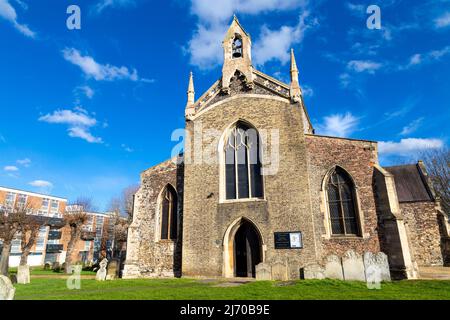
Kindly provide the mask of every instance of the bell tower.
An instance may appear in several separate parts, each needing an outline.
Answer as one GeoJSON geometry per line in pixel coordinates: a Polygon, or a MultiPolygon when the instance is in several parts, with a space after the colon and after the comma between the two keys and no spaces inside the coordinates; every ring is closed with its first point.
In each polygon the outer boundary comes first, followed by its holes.
{"type": "Polygon", "coordinates": [[[249,89],[253,88],[253,70],[251,52],[251,40],[250,36],[243,28],[240,24],[236,16],[234,16],[232,24],[228,30],[222,45],[224,50],[224,61],[222,73],[222,91],[227,94],[229,93],[230,80],[234,75],[238,71],[245,76],[245,84],[249,89]]]}

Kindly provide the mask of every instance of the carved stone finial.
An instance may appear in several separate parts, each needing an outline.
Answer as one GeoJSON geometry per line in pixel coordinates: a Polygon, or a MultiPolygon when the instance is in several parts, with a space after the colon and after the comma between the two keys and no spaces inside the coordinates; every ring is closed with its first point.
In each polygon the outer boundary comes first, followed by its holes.
{"type": "Polygon", "coordinates": [[[300,87],[298,78],[299,72],[297,66],[293,49],[291,49],[291,67],[290,74],[291,78],[290,91],[290,96],[292,101],[297,103],[302,101],[302,92],[300,87]]]}
{"type": "Polygon", "coordinates": [[[185,115],[187,118],[192,116],[195,112],[194,104],[195,102],[195,94],[193,77],[193,73],[192,72],[190,73],[188,89],[187,94],[187,104],[185,110],[185,115]]]}

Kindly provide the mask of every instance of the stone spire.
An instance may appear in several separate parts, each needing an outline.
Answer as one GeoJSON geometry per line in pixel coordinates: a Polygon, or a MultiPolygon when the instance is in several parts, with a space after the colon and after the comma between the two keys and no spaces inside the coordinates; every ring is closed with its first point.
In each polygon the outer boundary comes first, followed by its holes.
{"type": "Polygon", "coordinates": [[[185,116],[188,117],[192,116],[195,112],[194,104],[195,102],[195,94],[193,77],[193,73],[191,71],[190,73],[189,82],[187,94],[187,103],[185,111],[185,116]]]}
{"type": "Polygon", "coordinates": [[[293,49],[291,49],[291,67],[290,74],[291,78],[290,91],[290,96],[292,101],[295,102],[300,102],[302,98],[302,92],[300,87],[298,78],[299,72],[297,66],[293,49]]]}

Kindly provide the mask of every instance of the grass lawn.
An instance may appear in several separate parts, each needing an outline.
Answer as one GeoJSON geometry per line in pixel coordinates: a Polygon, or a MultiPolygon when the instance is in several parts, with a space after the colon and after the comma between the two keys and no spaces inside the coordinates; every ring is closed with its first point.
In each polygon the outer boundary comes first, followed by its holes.
{"type": "MultiPolygon", "coordinates": [[[[43,276],[54,277],[63,276],[67,277],[67,275],[62,270],[58,272],[50,270],[44,270],[43,267],[39,266],[37,267],[30,267],[30,272],[31,276],[35,275],[39,276],[43,276]]],[[[92,271],[83,271],[82,270],[81,275],[90,275],[95,276],[96,273],[92,271]]],[[[9,268],[9,273],[12,274],[17,274],[17,267],[13,268],[9,268]]]]}
{"type": "Polygon", "coordinates": [[[61,277],[44,279],[32,277],[31,284],[25,285],[16,285],[16,294],[15,299],[20,300],[26,299],[37,300],[131,300],[137,299],[144,300],[206,300],[210,299],[225,300],[286,300],[290,299],[299,300],[324,299],[333,300],[338,299],[369,300],[378,299],[450,299],[450,281],[404,281],[388,283],[383,283],[381,290],[368,290],[365,283],[328,280],[319,280],[299,281],[286,283],[274,282],[251,282],[237,286],[223,287],[217,287],[219,281],[207,281],[188,279],[117,280],[104,282],[100,282],[90,279],[81,279],[81,290],[68,290],[66,286],[66,280],[61,277]]]}

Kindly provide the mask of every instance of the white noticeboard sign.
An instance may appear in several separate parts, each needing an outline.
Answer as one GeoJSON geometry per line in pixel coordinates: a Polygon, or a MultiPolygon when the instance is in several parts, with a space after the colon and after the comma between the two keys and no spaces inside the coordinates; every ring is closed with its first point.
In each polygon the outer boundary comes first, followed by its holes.
{"type": "Polygon", "coordinates": [[[300,232],[296,232],[294,233],[290,233],[290,240],[291,248],[302,248],[302,239],[301,234],[300,232]]]}

